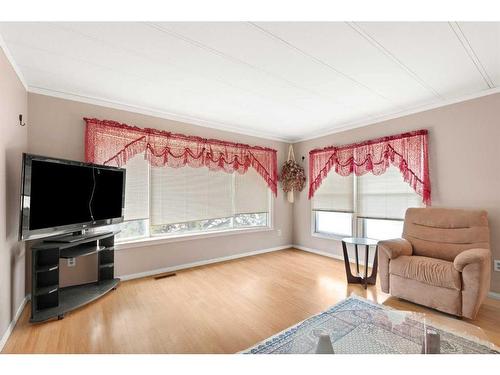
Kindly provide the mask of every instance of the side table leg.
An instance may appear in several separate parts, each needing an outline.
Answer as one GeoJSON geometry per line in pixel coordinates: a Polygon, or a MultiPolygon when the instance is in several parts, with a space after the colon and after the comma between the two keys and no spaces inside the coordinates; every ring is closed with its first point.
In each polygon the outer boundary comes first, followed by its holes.
{"type": "Polygon", "coordinates": [[[373,265],[372,271],[368,281],[369,281],[370,284],[376,284],[376,280],[378,269],[378,244],[375,248],[374,260],[373,265]]]}
{"type": "Polygon", "coordinates": [[[368,263],[369,249],[369,245],[365,245],[365,261],[364,278],[364,288],[367,289],[368,277],[368,263]]]}
{"type": "Polygon", "coordinates": [[[357,275],[358,277],[360,273],[359,268],[359,259],[358,250],[358,246],[357,244],[353,245],[355,246],[355,252],[356,268],[357,275]]]}
{"type": "Polygon", "coordinates": [[[348,283],[352,283],[357,282],[358,278],[355,278],[352,274],[351,272],[349,259],[347,250],[347,246],[345,242],[343,241],[342,240],[342,244],[343,250],[344,260],[346,272],[347,281],[348,283]]]}

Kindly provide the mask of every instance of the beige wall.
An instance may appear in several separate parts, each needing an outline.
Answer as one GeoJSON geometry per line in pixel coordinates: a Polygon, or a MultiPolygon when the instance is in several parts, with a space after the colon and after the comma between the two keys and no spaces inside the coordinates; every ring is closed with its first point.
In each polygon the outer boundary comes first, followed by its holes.
{"type": "MultiPolygon", "coordinates": [[[[343,144],[426,127],[430,132],[430,164],[434,206],[484,208],[489,212],[492,231],[492,246],[495,259],[500,259],[500,176],[498,149],[500,145],[500,94],[489,96],[395,119],[295,144],[295,152],[298,160],[305,156],[303,163],[307,171],[308,152],[314,148],[335,144],[343,144]]],[[[281,229],[281,236],[275,231],[260,233],[251,233],[176,242],[159,245],[119,250],[116,256],[117,275],[125,275],[246,252],[285,245],[292,243],[341,256],[339,241],[311,237],[311,217],[310,204],[306,190],[296,196],[296,203],[292,206],[286,202],[284,195],[280,192],[275,204],[275,229],[281,229]]],[[[277,148],[280,166],[286,156],[287,144],[163,119],[99,106],[34,94],[29,94],[29,152],[83,161],[84,116],[110,119],[142,126],[223,139],[277,148]]],[[[92,257],[78,262],[76,271],[62,268],[62,277],[67,283],[83,281],[95,277],[92,257]]],[[[500,292],[500,273],[493,273],[492,290],[500,292]]]]}
{"type": "MultiPolygon", "coordinates": [[[[29,152],[49,156],[79,160],[84,160],[84,124],[83,117],[93,117],[118,121],[144,127],[149,127],[176,132],[270,147],[278,149],[278,165],[282,163],[287,154],[288,144],[280,142],[202,127],[130,112],[30,93],[28,98],[30,119],[29,134],[29,152]]],[[[115,256],[117,275],[127,275],[219,257],[235,255],[241,253],[287,245],[292,243],[292,207],[287,201],[280,190],[275,200],[274,219],[274,231],[240,234],[169,243],[160,245],[118,250],[115,256]],[[277,234],[280,229],[281,235],[277,234]]],[[[77,270],[61,268],[61,278],[64,283],[80,282],[95,277],[95,268],[92,257],[77,259],[77,270]]]]}
{"type": "MultiPolygon", "coordinates": [[[[295,155],[307,157],[303,163],[306,170],[309,150],[330,145],[339,145],[424,128],[429,129],[430,166],[433,206],[472,208],[482,208],[488,211],[490,220],[493,257],[500,260],[500,93],[419,113],[295,144],[295,155]]],[[[319,238],[311,236],[311,206],[305,189],[297,198],[293,208],[293,224],[294,244],[331,253],[337,255],[341,255],[341,247],[339,241],[319,238]]],[[[500,272],[493,272],[491,291],[500,292],[500,272]]]]}
{"type": "Polygon", "coordinates": [[[27,128],[19,125],[18,115],[22,113],[27,123],[27,93],[7,59],[2,49],[0,47],[0,340],[4,334],[25,296],[25,248],[18,240],[19,199],[22,152],[27,151],[27,128]]]}

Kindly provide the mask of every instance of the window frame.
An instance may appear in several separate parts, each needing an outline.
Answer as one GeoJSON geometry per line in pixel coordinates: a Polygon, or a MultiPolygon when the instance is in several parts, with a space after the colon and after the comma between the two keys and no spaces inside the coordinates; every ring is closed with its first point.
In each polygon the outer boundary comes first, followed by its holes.
{"type": "Polygon", "coordinates": [[[378,220],[391,221],[404,222],[404,219],[385,218],[371,217],[358,217],[357,228],[357,234],[358,234],[362,237],[366,237],[365,232],[365,220],[378,220]]]}
{"type": "MultiPolygon", "coordinates": [[[[268,208],[267,219],[267,225],[263,226],[234,227],[234,219],[235,215],[232,216],[233,227],[227,229],[191,232],[168,234],[152,234],[151,225],[151,216],[153,201],[153,194],[151,194],[151,165],[147,162],[148,174],[147,182],[149,195],[148,198],[148,218],[143,220],[147,220],[148,224],[146,227],[146,235],[134,238],[130,238],[116,241],[115,248],[120,249],[140,247],[146,244],[150,245],[182,241],[193,239],[198,239],[214,237],[226,235],[232,235],[240,233],[265,232],[274,230],[274,223],[275,201],[274,196],[270,190],[266,187],[267,191],[268,208]]],[[[235,180],[234,171],[232,181],[234,186],[235,180]]],[[[124,220],[123,222],[132,221],[136,220],[124,220]]]]}
{"type": "Polygon", "coordinates": [[[358,213],[359,198],[358,191],[358,180],[359,176],[353,174],[353,187],[352,191],[353,197],[353,211],[323,210],[315,210],[311,208],[311,236],[319,238],[341,240],[346,237],[345,235],[321,232],[316,231],[317,226],[316,219],[317,217],[316,212],[321,211],[343,213],[348,213],[352,215],[352,237],[364,237],[365,230],[364,225],[364,219],[384,220],[391,221],[404,221],[404,219],[398,218],[391,218],[371,217],[360,215],[358,213]]]}

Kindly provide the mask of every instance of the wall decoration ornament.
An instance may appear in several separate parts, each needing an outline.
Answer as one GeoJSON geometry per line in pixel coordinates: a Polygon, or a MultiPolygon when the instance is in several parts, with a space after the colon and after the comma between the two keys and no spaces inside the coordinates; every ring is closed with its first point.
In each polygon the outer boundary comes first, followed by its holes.
{"type": "Polygon", "coordinates": [[[87,162],[106,165],[123,166],[135,155],[144,153],[145,157],[152,166],[158,167],[162,166],[176,168],[187,166],[194,167],[204,167],[229,173],[237,172],[244,175],[250,166],[257,171],[275,195],[277,195],[277,151],[269,148],[185,135],[149,128],[141,128],[108,120],[101,120],[93,118],[84,118],[86,123],[85,140],[85,157],[87,162]]]}
{"type": "Polygon", "coordinates": [[[347,176],[353,173],[358,176],[370,172],[376,175],[381,175],[392,165],[398,168],[406,182],[422,197],[422,201],[427,205],[431,205],[431,190],[428,161],[428,131],[424,129],[343,146],[332,146],[321,149],[310,150],[309,169],[309,198],[312,198],[324,179],[332,169],[341,176],[347,176]]]}
{"type": "Polygon", "coordinates": [[[305,176],[304,168],[299,165],[295,160],[292,144],[289,148],[288,158],[282,167],[281,173],[279,178],[282,184],[283,191],[287,194],[287,198],[290,203],[294,203],[294,191],[302,191],[305,186],[306,177],[305,176]]]}

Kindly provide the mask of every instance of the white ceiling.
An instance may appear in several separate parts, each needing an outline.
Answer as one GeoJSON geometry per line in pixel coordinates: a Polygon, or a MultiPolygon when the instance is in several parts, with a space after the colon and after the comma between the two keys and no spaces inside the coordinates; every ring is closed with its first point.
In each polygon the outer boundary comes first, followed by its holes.
{"type": "Polygon", "coordinates": [[[451,99],[479,93],[500,86],[500,23],[395,23],[383,22],[338,23],[272,22],[244,23],[177,22],[173,23],[0,23],[0,34],[27,83],[29,91],[124,105],[166,117],[239,132],[290,141],[294,141],[350,127],[417,108],[445,103],[451,99]]]}

